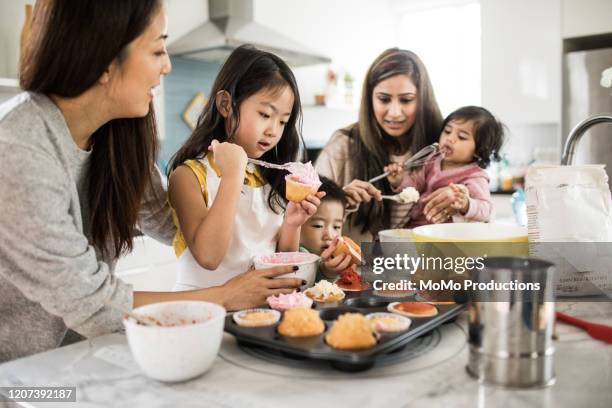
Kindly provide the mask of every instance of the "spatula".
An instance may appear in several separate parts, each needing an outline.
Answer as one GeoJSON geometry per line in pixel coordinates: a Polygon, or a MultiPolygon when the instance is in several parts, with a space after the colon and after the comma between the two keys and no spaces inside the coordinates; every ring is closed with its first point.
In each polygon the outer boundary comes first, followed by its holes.
{"type": "Polygon", "coordinates": [[[586,331],[592,338],[603,341],[609,344],[612,344],[612,326],[594,323],[582,320],[557,311],[556,314],[556,319],[580,328],[586,331]]]}

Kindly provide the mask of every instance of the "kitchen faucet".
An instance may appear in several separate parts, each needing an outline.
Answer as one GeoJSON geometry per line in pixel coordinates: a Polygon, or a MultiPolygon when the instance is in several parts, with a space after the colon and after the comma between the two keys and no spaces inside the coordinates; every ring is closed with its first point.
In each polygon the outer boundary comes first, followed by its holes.
{"type": "Polygon", "coordinates": [[[564,147],[561,163],[563,165],[572,165],[576,147],[585,132],[594,125],[602,123],[612,123],[612,116],[608,114],[597,114],[584,120],[574,127],[569,134],[564,147]]]}

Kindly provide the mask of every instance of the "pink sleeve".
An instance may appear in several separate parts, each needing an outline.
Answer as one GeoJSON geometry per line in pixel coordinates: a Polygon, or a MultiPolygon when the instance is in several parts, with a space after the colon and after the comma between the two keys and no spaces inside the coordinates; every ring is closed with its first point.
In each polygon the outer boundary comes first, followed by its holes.
{"type": "Polygon", "coordinates": [[[425,170],[423,166],[417,170],[406,174],[405,174],[403,179],[399,186],[395,188],[391,187],[393,191],[399,193],[405,188],[410,187],[414,187],[420,194],[424,191],[426,183],[425,178],[425,170]]]}
{"type": "Polygon", "coordinates": [[[489,222],[492,210],[492,205],[488,181],[485,177],[476,177],[465,181],[463,184],[467,187],[470,195],[468,210],[463,218],[473,221],[489,222]]]}

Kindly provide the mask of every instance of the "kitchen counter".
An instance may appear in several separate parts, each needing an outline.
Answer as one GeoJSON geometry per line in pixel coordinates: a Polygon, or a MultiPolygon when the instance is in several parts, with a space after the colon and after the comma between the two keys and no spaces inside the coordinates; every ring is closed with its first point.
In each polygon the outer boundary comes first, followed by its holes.
{"type": "MultiPolygon", "coordinates": [[[[210,371],[197,379],[177,384],[167,384],[148,379],[139,370],[133,361],[124,334],[108,335],[0,365],[0,386],[76,386],[77,401],[82,405],[90,407],[127,406],[131,407],[194,406],[219,407],[337,407],[404,407],[408,406],[431,407],[469,406],[488,407],[612,407],[612,346],[592,339],[582,330],[558,323],[555,360],[557,381],[553,387],[531,390],[508,390],[496,387],[480,385],[464,371],[468,356],[465,314],[457,322],[444,325],[432,334],[416,340],[395,356],[388,358],[385,364],[360,373],[345,373],[333,370],[327,364],[304,361],[281,364],[273,357],[255,358],[254,353],[241,350],[232,336],[225,334],[219,356],[210,371]]],[[[557,309],[596,322],[612,324],[612,303],[558,303],[557,309]]],[[[68,405],[45,402],[27,406],[56,407],[68,405]]]]}

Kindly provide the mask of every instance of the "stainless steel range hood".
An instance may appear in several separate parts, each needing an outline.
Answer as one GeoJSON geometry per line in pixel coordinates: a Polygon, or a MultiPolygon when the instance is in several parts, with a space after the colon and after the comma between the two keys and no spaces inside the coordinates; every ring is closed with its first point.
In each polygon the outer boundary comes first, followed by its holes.
{"type": "Polygon", "coordinates": [[[204,23],[170,44],[167,49],[171,56],[179,56],[191,59],[220,63],[224,61],[232,50],[243,44],[251,44],[258,48],[271,52],[282,58],[292,67],[332,62],[331,59],[313,51],[285,36],[258,23],[253,20],[253,0],[208,0],[209,12],[209,21],[204,23]]]}

